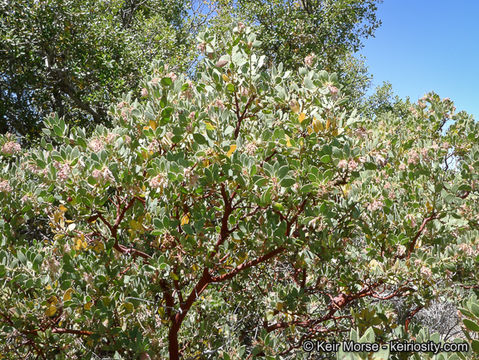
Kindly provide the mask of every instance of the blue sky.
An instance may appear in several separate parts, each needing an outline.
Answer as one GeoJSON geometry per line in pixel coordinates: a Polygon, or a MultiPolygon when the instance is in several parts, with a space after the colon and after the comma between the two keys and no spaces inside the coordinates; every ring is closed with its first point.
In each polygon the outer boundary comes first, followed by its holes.
{"type": "Polygon", "coordinates": [[[432,89],[442,97],[448,97],[454,101],[457,111],[465,110],[479,120],[479,0],[385,0],[379,6],[377,14],[383,25],[376,31],[375,36],[365,41],[365,47],[359,52],[365,56],[369,71],[374,76],[373,87],[381,85],[383,81],[391,82],[394,92],[401,97],[409,96],[413,102],[432,89]]]}

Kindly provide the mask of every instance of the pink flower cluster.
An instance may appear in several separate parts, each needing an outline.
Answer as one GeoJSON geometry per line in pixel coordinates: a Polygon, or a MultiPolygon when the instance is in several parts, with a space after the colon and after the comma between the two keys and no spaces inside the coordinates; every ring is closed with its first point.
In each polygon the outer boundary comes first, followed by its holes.
{"type": "Polygon", "coordinates": [[[373,211],[380,210],[382,209],[384,205],[382,201],[377,199],[370,203],[369,203],[367,207],[368,211],[373,211]]]}
{"type": "Polygon", "coordinates": [[[358,166],[358,164],[355,160],[351,159],[348,163],[348,161],[343,159],[339,161],[338,166],[341,169],[348,169],[352,171],[356,170],[358,166]]]}
{"type": "Polygon", "coordinates": [[[424,266],[422,266],[420,270],[421,275],[422,275],[427,278],[431,277],[432,276],[432,272],[428,267],[424,266]]]}
{"type": "Polygon", "coordinates": [[[314,63],[314,61],[316,57],[317,56],[313,54],[309,54],[311,55],[306,56],[304,60],[304,62],[307,67],[312,67],[314,63]]]}
{"type": "Polygon", "coordinates": [[[248,155],[253,156],[255,155],[258,147],[257,146],[254,142],[249,142],[245,147],[245,151],[248,155]]]}
{"type": "Polygon", "coordinates": [[[474,251],[472,247],[468,244],[463,243],[458,245],[459,249],[467,255],[470,256],[474,255],[474,251]]]}
{"type": "Polygon", "coordinates": [[[328,85],[328,89],[331,95],[336,95],[338,93],[339,89],[333,85],[328,85]]]}
{"type": "Polygon", "coordinates": [[[218,99],[215,102],[215,106],[219,108],[220,109],[224,109],[224,104],[222,100],[218,99]]]}
{"type": "Polygon", "coordinates": [[[8,181],[6,180],[2,180],[4,181],[0,181],[0,192],[7,193],[11,192],[12,190],[10,185],[8,181]]]}
{"type": "Polygon", "coordinates": [[[104,142],[98,138],[95,138],[91,140],[88,145],[91,150],[95,152],[98,152],[104,149],[104,142]]]}
{"type": "Polygon", "coordinates": [[[21,145],[13,141],[8,141],[2,146],[2,150],[1,151],[5,154],[12,155],[17,153],[21,151],[21,145]]]}
{"type": "Polygon", "coordinates": [[[149,182],[150,187],[155,188],[153,189],[164,188],[168,185],[168,180],[164,175],[160,174],[158,174],[158,175],[152,178],[149,182]]]}
{"type": "Polygon", "coordinates": [[[118,103],[117,108],[120,109],[121,109],[128,106],[128,103],[124,101],[120,101],[122,102],[118,103]]]}
{"type": "Polygon", "coordinates": [[[57,172],[57,177],[62,181],[63,181],[67,180],[69,175],[70,175],[71,169],[70,165],[66,163],[63,164],[57,161],[55,161],[54,164],[53,164],[56,169],[60,171],[57,172]]]}
{"type": "Polygon", "coordinates": [[[177,79],[177,75],[173,72],[171,72],[167,74],[166,77],[169,77],[173,82],[177,79]]]}
{"type": "Polygon", "coordinates": [[[110,144],[118,137],[118,134],[114,133],[108,133],[108,135],[106,137],[106,141],[109,145],[110,144]]]}
{"type": "Polygon", "coordinates": [[[159,144],[158,140],[154,139],[148,146],[148,151],[154,153],[158,151],[159,151],[160,147],[160,142],[159,144]]]}
{"type": "Polygon", "coordinates": [[[414,150],[410,150],[408,154],[408,164],[412,164],[416,165],[419,161],[419,154],[414,150]]]}
{"type": "Polygon", "coordinates": [[[93,170],[91,175],[95,180],[99,181],[114,182],[114,178],[109,168],[105,167],[101,170],[96,169],[94,170],[93,170]]]}

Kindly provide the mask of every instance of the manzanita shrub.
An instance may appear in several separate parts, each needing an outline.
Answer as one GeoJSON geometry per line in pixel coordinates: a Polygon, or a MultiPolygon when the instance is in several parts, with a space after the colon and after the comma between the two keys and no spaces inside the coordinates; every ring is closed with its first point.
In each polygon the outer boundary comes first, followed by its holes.
{"type": "Polygon", "coordinates": [[[45,120],[44,137],[39,147],[22,151],[10,135],[1,136],[0,203],[0,353],[6,359],[95,359],[107,357],[129,359],[232,359],[264,357],[268,359],[304,359],[310,356],[300,348],[305,340],[373,339],[378,342],[413,338],[419,327],[412,322],[415,313],[433,301],[450,301],[459,306],[477,287],[478,253],[479,125],[465,113],[456,113],[452,102],[430,93],[400,117],[391,112],[368,120],[342,109],[345,102],[335,76],[315,68],[311,59],[296,73],[284,71],[281,65],[266,68],[254,34],[240,24],[230,35],[225,53],[217,53],[218,40],[207,33],[201,34],[199,48],[205,53],[194,82],[162,65],[143,86],[140,100],[126,96],[110,110],[115,127],[98,126],[90,136],[79,127],[70,127],[54,115],[45,120]],[[408,313],[398,317],[392,302],[400,298],[408,313]]]}

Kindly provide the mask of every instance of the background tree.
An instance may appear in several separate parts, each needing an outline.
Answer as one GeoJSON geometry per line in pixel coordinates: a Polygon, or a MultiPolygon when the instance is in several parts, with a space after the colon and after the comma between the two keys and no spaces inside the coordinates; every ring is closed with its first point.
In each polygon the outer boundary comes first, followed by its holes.
{"type": "Polygon", "coordinates": [[[362,60],[353,56],[363,45],[363,41],[369,37],[374,35],[374,31],[380,26],[380,21],[376,16],[377,6],[382,0],[266,0],[262,1],[240,0],[231,3],[231,11],[238,19],[242,19],[256,28],[264,52],[272,62],[277,63],[282,62],[286,68],[296,69],[304,64],[305,58],[309,55],[313,56],[309,61],[318,63],[321,68],[329,72],[334,72],[338,74],[340,82],[344,87],[343,93],[348,96],[354,101],[363,95],[369,86],[370,77],[367,72],[367,68],[362,60]]]}
{"type": "Polygon", "coordinates": [[[42,118],[55,111],[69,123],[90,124],[107,123],[107,109],[110,102],[128,89],[136,88],[144,71],[149,69],[154,59],[166,59],[173,68],[186,69],[195,52],[191,41],[190,24],[185,19],[187,12],[187,2],[182,0],[142,1],[131,0],[105,1],[48,0],[43,1],[19,0],[14,2],[0,1],[0,132],[10,131],[31,139],[39,135],[42,118]]]}

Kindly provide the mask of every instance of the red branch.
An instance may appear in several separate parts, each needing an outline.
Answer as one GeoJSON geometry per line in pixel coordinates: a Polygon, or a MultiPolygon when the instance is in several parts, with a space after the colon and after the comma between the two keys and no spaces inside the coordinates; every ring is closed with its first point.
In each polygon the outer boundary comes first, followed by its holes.
{"type": "MultiPolygon", "coordinates": [[[[437,214],[433,212],[430,216],[425,218],[422,223],[418,231],[414,237],[409,245],[406,256],[406,259],[409,259],[411,255],[414,251],[417,241],[423,232],[427,224],[431,221],[437,218],[437,214]]],[[[404,257],[404,254],[402,257],[398,257],[400,258],[404,257]]]]}
{"type": "MultiPolygon", "coordinates": [[[[49,330],[54,333],[61,334],[62,334],[86,335],[85,336],[93,335],[92,331],[83,330],[79,330],[60,328],[53,328],[49,330]]],[[[27,330],[21,331],[22,333],[27,334],[32,334],[37,335],[38,333],[43,331],[39,329],[35,329],[33,330],[27,330]]]]}
{"type": "Polygon", "coordinates": [[[255,259],[239,265],[231,271],[225,274],[213,277],[211,282],[221,282],[230,279],[242,271],[266,261],[272,258],[285,250],[285,247],[279,247],[262,256],[255,259]]]}
{"type": "Polygon", "coordinates": [[[422,305],[418,306],[413,310],[409,313],[405,322],[405,330],[406,334],[408,332],[408,328],[409,324],[412,319],[423,307],[424,306],[420,306],[422,305]]]}

